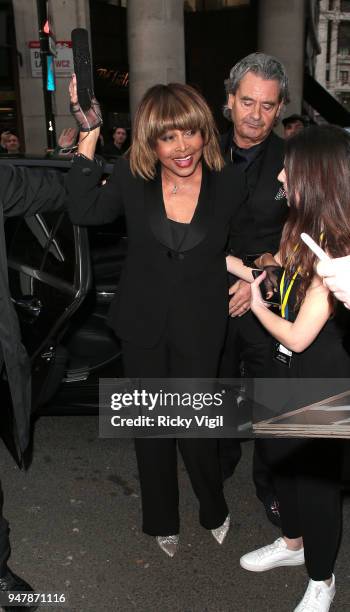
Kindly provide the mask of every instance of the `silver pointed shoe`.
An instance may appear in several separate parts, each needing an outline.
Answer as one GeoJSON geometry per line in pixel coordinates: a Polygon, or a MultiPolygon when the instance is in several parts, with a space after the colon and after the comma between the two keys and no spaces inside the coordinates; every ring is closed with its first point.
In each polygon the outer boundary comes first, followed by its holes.
{"type": "Polygon", "coordinates": [[[230,527],[230,515],[228,514],[223,524],[217,528],[211,530],[211,532],[216,541],[221,545],[224,541],[230,527]]]}
{"type": "Polygon", "coordinates": [[[156,540],[159,546],[168,556],[173,557],[177,551],[179,543],[179,536],[177,533],[176,535],[162,536],[156,536],[156,540]]]}

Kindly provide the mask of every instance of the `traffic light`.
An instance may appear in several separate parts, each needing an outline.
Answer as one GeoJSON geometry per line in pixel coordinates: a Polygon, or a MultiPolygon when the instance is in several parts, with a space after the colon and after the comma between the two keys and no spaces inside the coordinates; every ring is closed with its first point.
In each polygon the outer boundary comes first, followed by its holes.
{"type": "Polygon", "coordinates": [[[50,17],[49,0],[37,0],[38,21],[39,29],[40,50],[42,70],[44,102],[45,110],[46,128],[48,148],[53,150],[56,145],[56,138],[55,119],[53,111],[53,107],[52,94],[55,90],[54,58],[56,54],[56,43],[52,28],[52,20],[50,17]]]}

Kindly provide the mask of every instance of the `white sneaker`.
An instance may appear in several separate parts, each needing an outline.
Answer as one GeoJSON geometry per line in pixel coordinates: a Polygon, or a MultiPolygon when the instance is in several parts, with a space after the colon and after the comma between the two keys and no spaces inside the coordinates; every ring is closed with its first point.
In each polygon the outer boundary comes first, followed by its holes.
{"type": "Polygon", "coordinates": [[[280,536],[274,543],[258,549],[246,554],[240,558],[240,565],[245,569],[251,571],[260,572],[282,566],[295,566],[304,564],[304,549],[302,548],[296,551],[289,550],[284,539],[280,536]]]}
{"type": "Polygon", "coordinates": [[[315,581],[310,579],[308,586],[303,598],[299,604],[295,609],[294,612],[328,612],[335,595],[335,578],[332,574],[332,581],[330,587],[323,581],[315,581]]]}

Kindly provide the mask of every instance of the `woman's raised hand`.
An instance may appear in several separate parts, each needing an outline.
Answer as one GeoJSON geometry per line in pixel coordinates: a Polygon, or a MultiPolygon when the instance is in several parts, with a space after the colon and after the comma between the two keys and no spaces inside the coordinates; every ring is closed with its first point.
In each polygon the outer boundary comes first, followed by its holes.
{"type": "Polygon", "coordinates": [[[338,258],[319,261],[317,265],[317,272],[323,279],[323,284],[331,291],[337,299],[344,303],[346,308],[350,309],[350,255],[338,258]]]}
{"type": "Polygon", "coordinates": [[[75,128],[64,128],[61,132],[59,137],[58,140],[58,146],[64,149],[67,148],[73,148],[77,138],[77,129],[75,128]]]}
{"type": "Polygon", "coordinates": [[[91,102],[91,107],[87,111],[83,111],[78,101],[77,84],[76,75],[73,74],[69,85],[70,103],[70,109],[71,113],[75,119],[81,132],[90,132],[99,128],[103,124],[100,105],[95,97],[92,97],[91,102]]]}

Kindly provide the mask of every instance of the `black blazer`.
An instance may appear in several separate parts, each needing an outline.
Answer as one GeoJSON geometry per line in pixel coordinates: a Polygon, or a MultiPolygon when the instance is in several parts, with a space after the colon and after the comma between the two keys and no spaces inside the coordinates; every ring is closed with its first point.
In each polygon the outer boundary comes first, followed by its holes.
{"type": "MultiPolygon", "coordinates": [[[[260,254],[266,252],[276,253],[278,249],[282,230],[288,214],[288,207],[285,197],[280,197],[282,184],[276,179],[284,164],[284,141],[271,131],[264,144],[262,152],[245,172],[249,194],[248,198],[241,210],[236,223],[232,228],[229,245],[233,253],[239,257],[251,253],[260,254]]],[[[229,153],[232,143],[233,131],[231,130],[221,138],[221,145],[225,159],[229,160],[229,153]]]]}
{"type": "Polygon", "coordinates": [[[151,182],[132,176],[127,160],[121,159],[116,162],[112,175],[105,186],[97,187],[103,170],[95,163],[77,157],[67,179],[67,186],[69,193],[68,208],[72,222],[81,225],[94,225],[112,222],[119,215],[125,212],[128,235],[128,252],[121,279],[120,291],[112,303],[109,315],[109,323],[119,337],[143,347],[152,347],[157,343],[166,326],[166,318],[170,305],[176,308],[179,314],[179,332],[201,350],[220,349],[225,333],[228,297],[225,258],[225,250],[231,219],[235,217],[247,193],[244,178],[231,166],[227,166],[220,172],[211,172],[205,168],[197,207],[179,253],[174,250],[172,233],[164,206],[160,173],[151,182]]]}

